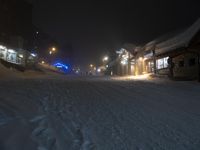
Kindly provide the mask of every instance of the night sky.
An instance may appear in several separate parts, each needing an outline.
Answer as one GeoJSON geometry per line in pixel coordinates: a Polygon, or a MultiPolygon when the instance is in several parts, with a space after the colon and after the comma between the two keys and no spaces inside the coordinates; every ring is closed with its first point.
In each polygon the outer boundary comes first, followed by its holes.
{"type": "Polygon", "coordinates": [[[33,20],[34,24],[48,33],[57,39],[61,45],[61,51],[64,53],[70,53],[70,57],[74,56],[74,63],[79,64],[86,65],[90,63],[98,63],[107,52],[119,47],[121,44],[126,43],[141,44],[152,40],[164,34],[174,30],[189,26],[200,16],[200,5],[198,0],[134,0],[126,1],[128,0],[116,1],[103,1],[63,0],[32,0],[34,6],[33,13],[33,20]]]}

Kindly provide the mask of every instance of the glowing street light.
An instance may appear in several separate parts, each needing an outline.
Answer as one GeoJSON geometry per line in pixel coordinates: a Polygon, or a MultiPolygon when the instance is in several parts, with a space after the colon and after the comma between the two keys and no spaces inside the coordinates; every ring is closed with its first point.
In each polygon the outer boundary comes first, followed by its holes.
{"type": "Polygon", "coordinates": [[[109,58],[110,57],[106,56],[103,58],[103,62],[105,62],[109,60],[109,58]]]}
{"type": "Polygon", "coordinates": [[[52,47],[52,51],[55,52],[56,50],[56,48],[54,47],[52,47]]]}
{"type": "Polygon", "coordinates": [[[99,69],[98,67],[97,72],[100,73],[101,71],[100,67],[99,69]]]}
{"type": "Polygon", "coordinates": [[[143,61],[143,57],[139,57],[139,61],[143,61]]]}
{"type": "Polygon", "coordinates": [[[57,48],[56,50],[56,47],[51,47],[53,48],[50,48],[49,54],[51,55],[56,52],[57,48]]]}
{"type": "Polygon", "coordinates": [[[94,65],[92,64],[90,64],[91,69],[94,65]]]}
{"type": "Polygon", "coordinates": [[[22,58],[24,57],[23,54],[19,54],[19,57],[22,58]]]}

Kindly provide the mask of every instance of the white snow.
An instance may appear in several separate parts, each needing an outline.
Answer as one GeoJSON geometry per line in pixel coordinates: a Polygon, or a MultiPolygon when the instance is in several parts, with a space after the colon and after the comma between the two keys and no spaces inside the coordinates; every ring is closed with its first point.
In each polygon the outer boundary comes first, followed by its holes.
{"type": "Polygon", "coordinates": [[[192,39],[200,30],[200,17],[195,23],[184,32],[172,38],[160,43],[156,45],[156,49],[155,51],[156,55],[162,54],[179,48],[186,47],[188,46],[192,39]]]}
{"type": "Polygon", "coordinates": [[[52,78],[53,76],[53,78],[59,76],[59,77],[65,74],[63,74],[63,73],[59,71],[52,67],[48,66],[48,67],[44,65],[38,65],[37,68],[39,70],[26,70],[23,72],[18,70],[14,68],[8,68],[3,65],[0,62],[0,80],[3,80],[8,79],[6,80],[13,79],[18,79],[16,78],[25,79],[42,78],[46,78],[47,76],[52,78]]]}
{"type": "Polygon", "coordinates": [[[27,78],[18,78],[6,80],[0,80],[0,150],[199,150],[200,144],[200,92],[200,84],[196,82],[178,82],[156,79],[128,78],[124,78],[94,77],[81,77],[59,76],[47,77],[27,78]]]}

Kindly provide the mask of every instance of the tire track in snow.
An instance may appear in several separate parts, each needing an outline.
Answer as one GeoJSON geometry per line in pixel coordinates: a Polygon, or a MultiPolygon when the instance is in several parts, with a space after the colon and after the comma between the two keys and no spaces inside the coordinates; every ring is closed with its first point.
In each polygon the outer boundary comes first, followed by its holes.
{"type": "MultiPolygon", "coordinates": [[[[194,114],[192,110],[188,111],[176,105],[182,102],[178,97],[190,97],[186,94],[192,95],[192,91],[186,92],[181,95],[180,90],[176,96],[174,91],[178,90],[179,86],[170,90],[171,97],[166,93],[163,86],[158,85],[134,82],[134,86],[127,87],[130,83],[112,82],[102,82],[79,80],[79,81],[57,80],[31,81],[27,80],[22,83],[18,82],[14,83],[20,89],[32,93],[34,97],[29,94],[27,99],[17,100],[17,103],[29,107],[32,105],[41,107],[40,109],[30,121],[36,127],[33,131],[33,137],[38,143],[38,150],[62,150],[66,148],[76,150],[87,150],[100,149],[110,150],[133,149],[140,150],[159,149],[173,150],[177,149],[190,150],[196,150],[200,146],[199,131],[194,132],[193,129],[186,129],[186,127],[194,127],[194,130],[198,129],[199,120],[197,114],[194,114]],[[162,97],[169,97],[169,99],[156,99],[156,95],[162,93],[162,97]],[[183,122],[191,119],[190,126],[188,122],[183,122]],[[149,94],[151,92],[155,94],[154,96],[149,94]],[[160,112],[162,114],[153,114],[160,112]],[[146,94],[147,98],[142,94],[146,94]],[[190,135],[188,131],[192,131],[190,135]],[[99,145],[105,142],[104,145],[99,145]],[[101,139],[105,137],[107,139],[101,139]]],[[[18,96],[24,92],[19,91],[11,91],[10,94],[18,96]]],[[[10,111],[17,110],[13,113],[23,117],[20,110],[12,108],[10,111]]],[[[198,95],[196,95],[192,101],[198,105],[197,99],[198,95]]],[[[3,109],[9,112],[11,107],[8,105],[3,109]]],[[[25,113],[24,118],[30,117],[25,113]]],[[[7,88],[11,88],[7,84],[7,88]]]]}
{"type": "MultiPolygon", "coordinates": [[[[123,149],[124,150],[128,150],[129,148],[127,143],[128,139],[125,134],[122,126],[118,117],[115,112],[113,112],[111,107],[109,107],[109,105],[107,101],[109,96],[107,95],[106,94],[105,90],[105,86],[102,87],[96,86],[96,82],[93,83],[89,82],[89,86],[91,86],[93,90],[93,94],[95,94],[97,98],[98,96],[100,103],[101,101],[102,109],[100,109],[99,108],[100,112],[96,112],[96,114],[98,113],[102,114],[101,110],[104,111],[103,113],[105,113],[106,110],[107,112],[106,116],[108,117],[109,116],[113,123],[109,128],[112,128],[110,129],[112,132],[112,138],[115,139],[115,143],[116,142],[113,148],[113,149],[118,150],[119,148],[119,150],[123,149]]],[[[94,121],[96,119],[90,119],[94,121]]],[[[111,145],[114,143],[110,143],[111,145]]],[[[98,124],[97,122],[96,124],[98,124]]]]}
{"type": "MultiPolygon", "coordinates": [[[[50,129],[53,133],[51,133],[56,141],[54,147],[56,147],[56,149],[62,150],[66,149],[67,146],[69,148],[67,149],[82,150],[92,150],[95,148],[94,147],[90,141],[84,141],[84,133],[82,128],[80,124],[81,124],[79,118],[77,117],[77,113],[73,105],[74,96],[75,92],[70,95],[70,92],[66,92],[60,89],[60,86],[57,86],[54,82],[50,82],[48,86],[48,91],[54,91],[52,95],[52,93],[47,96],[42,101],[45,112],[46,110],[47,117],[46,124],[51,127],[43,127],[43,128],[47,128],[43,131],[50,129]]],[[[47,147],[46,142],[40,143],[41,141],[38,141],[40,144],[40,147],[45,148],[47,147]]],[[[42,128],[40,123],[38,128],[42,128]]],[[[43,134],[43,132],[40,133],[43,134]]],[[[45,138],[48,139],[48,137],[45,138]]]]}
{"type": "MultiPolygon", "coordinates": [[[[159,135],[161,135],[161,138],[164,137],[168,139],[168,141],[170,141],[172,137],[173,137],[173,138],[176,142],[180,143],[183,141],[180,141],[180,137],[184,138],[183,137],[187,139],[187,141],[185,142],[190,141],[190,142],[186,144],[191,146],[195,140],[196,139],[190,140],[190,136],[188,136],[188,135],[184,133],[184,131],[177,129],[175,129],[174,131],[173,126],[169,126],[169,124],[163,120],[162,121],[156,120],[156,122],[160,122],[159,123],[163,128],[163,132],[160,133],[155,130],[155,127],[149,128],[151,132],[152,131],[153,131],[159,135]],[[168,132],[164,132],[166,131],[164,130],[168,129],[168,132]],[[172,134],[168,135],[168,133],[169,133],[172,132],[172,134]],[[167,133],[167,135],[165,134],[167,133]]],[[[126,93],[124,93],[120,92],[119,89],[112,86],[112,87],[109,88],[114,88],[116,90],[117,96],[118,94],[120,98],[120,94],[124,96],[126,95],[130,95],[131,94],[126,92],[124,91],[126,90],[122,91],[126,93]]],[[[131,111],[130,110],[131,117],[132,115],[134,116],[133,112],[131,111]]],[[[137,97],[137,99],[141,99],[142,101],[141,97],[137,97]]],[[[139,106],[140,108],[145,107],[143,106],[139,106]]],[[[144,121],[142,118],[140,121],[144,121]]],[[[121,101],[121,105],[123,102],[124,101],[121,101]]],[[[143,123],[144,125],[145,127],[145,122],[143,123]]],[[[141,114],[140,113],[140,118],[141,118],[141,114]]],[[[136,116],[136,118],[139,117],[139,116],[136,116]]],[[[147,120],[148,120],[148,118],[144,119],[147,120]]],[[[131,97],[129,98],[131,101],[131,97]]],[[[112,98],[115,99],[115,97],[112,98]]],[[[146,107],[147,109],[149,108],[147,107],[146,107]]],[[[128,97],[130,96],[125,96],[128,97]]],[[[132,99],[133,98],[135,97],[132,97],[132,99]]],[[[197,142],[198,144],[198,139],[197,142]]],[[[132,94],[133,96],[133,92],[132,94]]],[[[135,119],[134,117],[133,119],[135,119]]],[[[148,124],[147,122],[146,124],[148,124]]],[[[187,147],[186,149],[188,149],[187,147]]],[[[106,93],[106,90],[105,91],[106,93]]]]}

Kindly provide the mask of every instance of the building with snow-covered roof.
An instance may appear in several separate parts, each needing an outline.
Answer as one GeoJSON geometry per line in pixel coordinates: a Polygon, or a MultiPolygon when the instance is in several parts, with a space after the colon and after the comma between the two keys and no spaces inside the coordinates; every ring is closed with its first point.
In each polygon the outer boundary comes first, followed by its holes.
{"type": "Polygon", "coordinates": [[[133,44],[127,43],[129,44],[124,44],[121,49],[116,50],[116,58],[108,63],[108,66],[107,71],[108,69],[110,73],[108,74],[115,75],[134,75],[135,59],[135,50],[137,47],[133,44]]]}
{"type": "Polygon", "coordinates": [[[187,28],[182,29],[171,32],[152,41],[147,43],[143,46],[136,46],[133,44],[126,44],[122,46],[122,48],[117,51],[117,58],[109,64],[116,69],[114,74],[119,75],[139,75],[147,73],[153,73],[161,75],[167,75],[170,77],[174,78],[195,79],[200,78],[200,19],[198,19],[193,25],[187,28]]]}
{"type": "Polygon", "coordinates": [[[168,53],[169,52],[180,48],[184,48],[189,47],[189,46],[193,39],[200,30],[200,17],[194,24],[183,32],[182,32],[171,38],[166,40],[166,41],[161,42],[156,45],[156,55],[160,55],[164,53],[168,53]]]}
{"type": "MultiPolygon", "coordinates": [[[[142,47],[142,51],[140,51],[140,56],[141,58],[139,59],[143,61],[143,73],[156,73],[156,70],[159,70],[159,68],[157,68],[156,61],[155,52],[156,54],[156,45],[169,39],[179,34],[184,31],[186,30],[184,29],[178,29],[180,30],[173,31],[161,36],[162,37],[157,38],[152,41],[149,42],[142,47]],[[141,59],[142,58],[144,59],[141,59]]],[[[165,67],[168,67],[168,65],[165,65],[165,67]]]]}
{"type": "Polygon", "coordinates": [[[193,25],[187,28],[182,29],[171,32],[154,40],[149,42],[138,50],[137,55],[135,55],[135,74],[153,73],[161,75],[167,75],[173,78],[195,79],[199,76],[200,68],[199,70],[200,48],[200,19],[198,19],[193,25]]]}
{"type": "Polygon", "coordinates": [[[161,42],[157,43],[155,47],[156,67],[157,73],[160,74],[168,74],[170,77],[175,78],[195,79],[200,76],[199,74],[200,70],[199,66],[200,48],[200,17],[192,26],[186,29],[182,32],[173,37],[161,42]]]}

